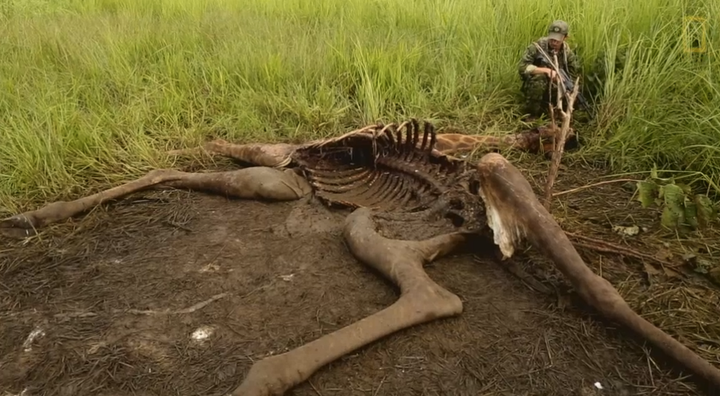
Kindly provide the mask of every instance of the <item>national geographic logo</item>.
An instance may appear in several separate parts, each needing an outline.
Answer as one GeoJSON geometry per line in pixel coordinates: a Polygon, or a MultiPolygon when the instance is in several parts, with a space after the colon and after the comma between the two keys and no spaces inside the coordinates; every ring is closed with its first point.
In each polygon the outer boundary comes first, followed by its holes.
{"type": "Polygon", "coordinates": [[[701,17],[684,17],[683,38],[684,51],[688,53],[705,53],[707,50],[706,19],[701,17]]]}

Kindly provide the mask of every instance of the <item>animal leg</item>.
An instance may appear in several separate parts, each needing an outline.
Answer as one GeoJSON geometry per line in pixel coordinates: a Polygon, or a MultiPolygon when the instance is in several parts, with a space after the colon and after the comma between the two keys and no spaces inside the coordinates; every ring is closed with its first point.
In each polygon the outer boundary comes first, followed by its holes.
{"type": "MultiPolygon", "coordinates": [[[[291,156],[297,145],[283,143],[269,144],[258,143],[244,144],[231,143],[221,139],[217,139],[206,143],[201,148],[211,154],[224,156],[230,158],[256,166],[278,167],[286,167],[291,161],[291,156]]],[[[169,151],[167,154],[177,156],[191,154],[201,150],[200,146],[195,148],[169,151]]]]}
{"type": "Polygon", "coordinates": [[[480,180],[480,193],[486,204],[489,226],[493,229],[495,241],[505,257],[510,257],[521,240],[526,239],[553,261],[585,301],[605,316],[629,328],[697,375],[715,385],[716,389],[720,389],[720,370],[672,337],[638,315],[607,280],[597,275],[585,264],[565,233],[536,197],[529,184],[516,167],[499,154],[492,153],[482,157],[477,166],[480,180]]]}
{"type": "Polygon", "coordinates": [[[0,234],[18,238],[35,235],[37,229],[52,223],[70,218],[108,201],[115,200],[136,192],[160,185],[177,188],[193,190],[201,190],[237,198],[250,199],[262,199],[276,201],[298,200],[312,191],[305,179],[290,170],[283,170],[266,167],[253,167],[232,171],[204,173],[190,173],[169,169],[155,170],[136,180],[72,201],[60,201],[51,203],[39,209],[16,215],[0,221],[0,234]]]}
{"type": "Polygon", "coordinates": [[[435,283],[424,271],[423,264],[449,253],[466,240],[465,235],[461,233],[446,234],[423,241],[404,241],[387,239],[378,234],[369,209],[361,208],[348,215],[344,229],[344,236],[352,253],[361,261],[375,268],[399,286],[401,294],[398,300],[389,307],[361,320],[309,343],[283,354],[266,358],[255,363],[240,386],[234,391],[233,396],[278,396],[306,380],[319,369],[353,351],[400,330],[441,318],[457,315],[462,312],[462,303],[458,297],[435,283]]]}

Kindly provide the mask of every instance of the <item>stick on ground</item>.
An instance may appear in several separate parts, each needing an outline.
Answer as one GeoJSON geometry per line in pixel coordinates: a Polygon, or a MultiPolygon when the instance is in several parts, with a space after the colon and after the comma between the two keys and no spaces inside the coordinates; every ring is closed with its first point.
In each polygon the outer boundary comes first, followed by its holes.
{"type": "Polygon", "coordinates": [[[562,97],[560,94],[560,84],[558,84],[558,104],[557,108],[560,113],[562,121],[562,126],[560,131],[560,135],[556,142],[552,156],[552,160],[548,175],[545,189],[544,206],[546,210],[550,211],[552,196],[552,190],[559,168],[570,126],[574,104],[579,92],[579,78],[577,78],[572,92],[568,101],[568,106],[567,111],[563,110],[562,105],[562,97]]]}

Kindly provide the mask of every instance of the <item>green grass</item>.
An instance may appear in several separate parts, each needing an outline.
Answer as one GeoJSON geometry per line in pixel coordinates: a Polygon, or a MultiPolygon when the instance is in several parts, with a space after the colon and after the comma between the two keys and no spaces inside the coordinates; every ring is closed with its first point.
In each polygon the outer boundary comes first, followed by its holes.
{"type": "Polygon", "coordinates": [[[519,91],[516,63],[525,46],[544,33],[549,22],[559,17],[571,23],[571,44],[580,54],[586,75],[604,76],[598,123],[584,132],[590,139],[582,155],[599,155],[608,159],[618,172],[649,171],[652,165],[692,172],[717,182],[720,171],[720,64],[719,2],[708,0],[616,0],[612,1],[570,0],[444,0],[342,0],[248,0],[240,2],[225,0],[7,0],[1,3],[0,44],[5,55],[0,61],[0,212],[14,213],[51,200],[75,198],[172,163],[161,153],[167,149],[199,145],[210,135],[242,142],[304,139],[332,134],[380,119],[387,121],[416,117],[465,126],[471,132],[508,130],[517,127],[519,91]],[[684,53],[680,35],[686,14],[708,18],[708,53],[701,55],[684,53]],[[623,69],[608,68],[621,58],[623,69]]]}

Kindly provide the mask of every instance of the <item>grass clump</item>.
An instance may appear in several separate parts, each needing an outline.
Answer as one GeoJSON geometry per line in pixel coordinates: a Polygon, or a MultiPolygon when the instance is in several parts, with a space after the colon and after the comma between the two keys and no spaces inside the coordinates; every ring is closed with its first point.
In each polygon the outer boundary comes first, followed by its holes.
{"type": "Polygon", "coordinates": [[[717,182],[720,164],[716,158],[720,142],[718,31],[708,31],[706,54],[683,53],[683,16],[696,15],[711,21],[720,17],[718,2],[694,2],[692,9],[680,0],[617,1],[563,0],[484,1],[458,0],[440,3],[428,0],[347,1],[251,0],[236,3],[228,0],[12,0],[0,5],[0,43],[7,53],[0,64],[0,211],[14,213],[51,200],[72,198],[170,164],[162,151],[201,144],[210,134],[238,141],[269,141],[317,138],[374,121],[416,117],[455,123],[473,132],[508,130],[517,124],[520,85],[515,66],[524,48],[543,33],[552,19],[564,19],[571,24],[571,44],[581,56],[589,95],[598,96],[598,121],[582,133],[588,138],[584,154],[605,156],[619,171],[646,171],[655,165],[686,170],[717,182]]]}

